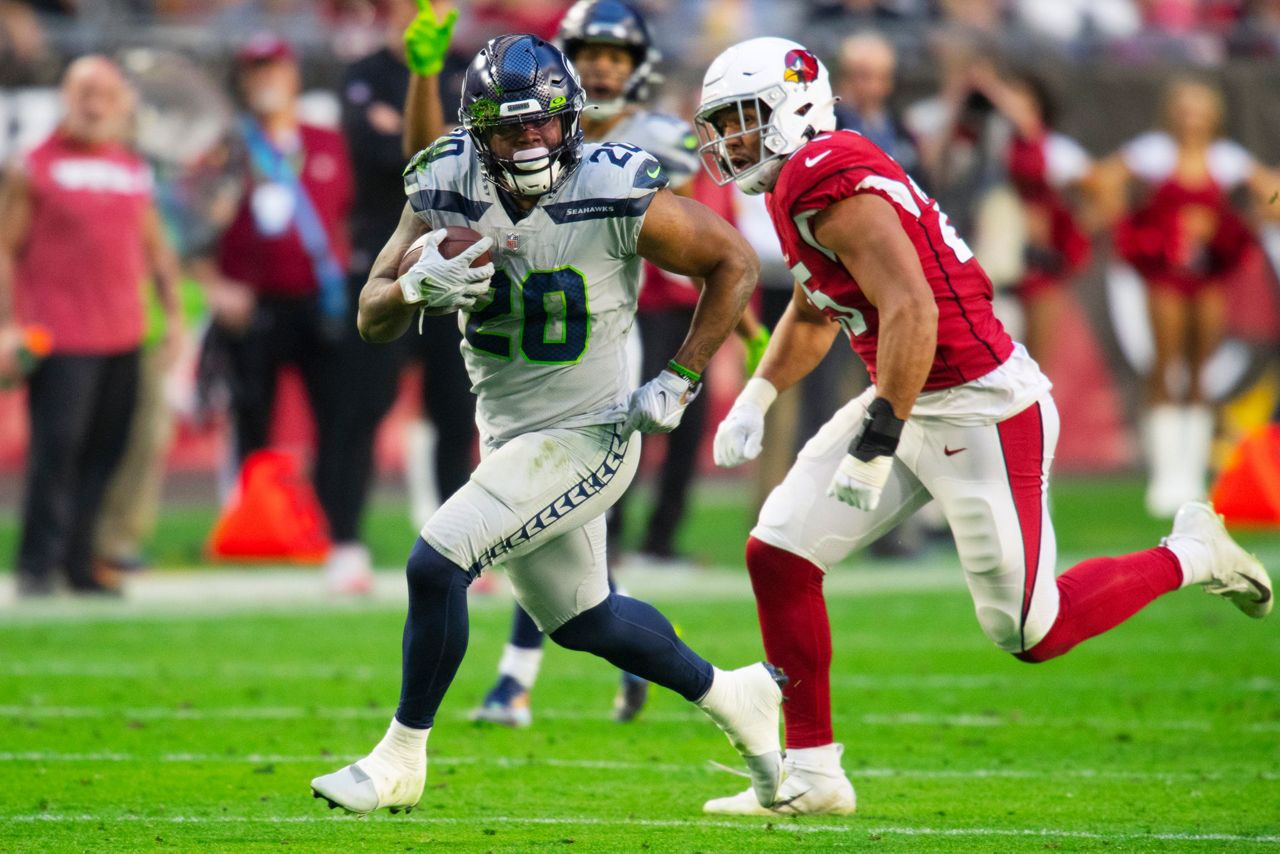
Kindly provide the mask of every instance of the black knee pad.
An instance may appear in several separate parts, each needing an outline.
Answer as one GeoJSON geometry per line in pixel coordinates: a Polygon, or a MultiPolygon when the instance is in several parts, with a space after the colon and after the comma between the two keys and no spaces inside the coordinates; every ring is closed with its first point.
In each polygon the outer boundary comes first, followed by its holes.
{"type": "Polygon", "coordinates": [[[406,575],[410,591],[431,589],[446,590],[456,585],[460,585],[465,588],[474,580],[474,575],[448,559],[421,538],[417,539],[406,565],[406,575]]]}

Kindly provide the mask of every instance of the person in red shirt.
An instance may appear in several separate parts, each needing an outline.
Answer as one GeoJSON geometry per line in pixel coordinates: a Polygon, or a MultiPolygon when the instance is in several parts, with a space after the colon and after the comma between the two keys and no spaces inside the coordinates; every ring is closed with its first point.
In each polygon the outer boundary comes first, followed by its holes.
{"type": "Polygon", "coordinates": [[[288,363],[301,372],[316,424],[317,446],[313,478],[318,498],[328,514],[343,501],[346,485],[341,463],[340,431],[344,342],[354,335],[354,306],[347,293],[346,276],[349,248],[346,226],[354,192],[346,145],[338,132],[301,123],[297,111],[301,81],[297,60],[288,43],[265,33],[248,41],[237,53],[237,80],[246,112],[241,116],[239,140],[244,152],[243,189],[234,216],[217,243],[212,258],[198,260],[193,268],[207,287],[216,330],[229,355],[237,459],[267,445],[279,368],[288,363]]]}
{"type": "Polygon", "coordinates": [[[1054,579],[1055,543],[1045,490],[1059,425],[1049,383],[1022,345],[1014,343],[992,312],[992,284],[944,213],[891,158],[859,133],[836,130],[827,73],[811,52],[788,40],[760,37],[721,53],[706,73],[697,121],[704,161],[714,177],[751,193],[766,192],[769,211],[797,288],[759,368],[719,427],[714,445],[717,464],[733,466],[760,454],[766,410],[778,394],[810,372],[842,330],[869,370],[874,386],[839,410],[804,447],[788,475],[767,499],[745,549],[766,652],[790,677],[785,708],[788,775],[771,806],[761,806],[750,792],[707,802],[707,812],[732,814],[851,813],[856,805],[853,788],[841,769],[831,723],[829,680],[831,637],[822,589],[826,568],[867,545],[932,497],[939,501],[952,530],[980,625],[995,645],[1026,662],[1043,662],[1118,624],[1164,593],[1192,584],[1226,597],[1252,618],[1271,610],[1271,583],[1262,565],[1233,542],[1210,505],[1184,504],[1162,546],[1119,557],[1086,560],[1054,579]]]}
{"type": "Polygon", "coordinates": [[[169,334],[177,333],[177,260],[166,243],[152,197],[152,174],[146,163],[125,143],[134,97],[120,69],[106,57],[87,56],[72,63],[62,80],[65,117],[51,136],[25,156],[6,179],[0,205],[0,379],[14,380],[19,372],[17,345],[21,326],[43,326],[52,337],[53,352],[36,367],[27,381],[30,440],[21,543],[16,563],[19,594],[40,595],[54,592],[54,568],[62,568],[72,591],[82,593],[117,592],[94,576],[92,547],[96,521],[103,494],[124,449],[133,412],[144,323],[142,288],[146,277],[153,276],[170,319],[169,334]]]}

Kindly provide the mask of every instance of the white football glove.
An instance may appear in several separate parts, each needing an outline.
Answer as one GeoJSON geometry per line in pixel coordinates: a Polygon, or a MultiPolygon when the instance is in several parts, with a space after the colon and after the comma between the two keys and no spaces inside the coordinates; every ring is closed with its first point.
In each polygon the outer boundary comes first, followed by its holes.
{"type": "Polygon", "coordinates": [[[755,458],[762,452],[765,411],[755,402],[738,399],[717,429],[713,445],[714,460],[717,465],[726,468],[736,466],[755,458]]]}
{"type": "Polygon", "coordinates": [[[468,311],[489,292],[489,281],[494,273],[494,265],[490,263],[473,269],[470,264],[493,245],[492,237],[484,237],[454,257],[446,260],[437,249],[447,233],[446,229],[442,228],[427,234],[420,259],[398,280],[407,305],[421,304],[430,309],[443,312],[460,310],[468,311]]]}
{"type": "Polygon", "coordinates": [[[890,475],[894,458],[890,456],[876,456],[869,462],[864,462],[848,453],[840,463],[827,489],[827,495],[856,508],[866,511],[874,510],[878,505],[884,487],[890,475]]]}
{"type": "Polygon", "coordinates": [[[765,413],[777,397],[776,388],[766,380],[752,377],[748,382],[725,418],[718,427],[713,445],[713,454],[716,464],[722,467],[734,467],[757,457],[762,451],[765,413]]]}
{"type": "Polygon", "coordinates": [[[678,426],[684,411],[700,391],[702,385],[693,383],[668,370],[663,370],[656,377],[633,392],[630,398],[627,416],[623,426],[624,434],[629,435],[633,432],[651,433],[670,432],[678,426]]]}
{"type": "Polygon", "coordinates": [[[877,396],[869,405],[861,428],[851,443],[848,454],[844,457],[833,476],[827,490],[827,495],[856,508],[866,511],[874,510],[878,505],[885,485],[889,478],[900,437],[906,422],[897,417],[889,401],[877,396]]]}

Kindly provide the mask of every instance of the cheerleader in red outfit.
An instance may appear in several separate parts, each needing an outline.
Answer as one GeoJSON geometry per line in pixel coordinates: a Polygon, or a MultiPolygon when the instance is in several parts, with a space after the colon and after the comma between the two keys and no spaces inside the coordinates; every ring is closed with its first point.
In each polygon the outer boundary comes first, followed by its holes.
{"type": "Polygon", "coordinates": [[[1244,187],[1264,205],[1280,185],[1279,176],[1257,163],[1242,146],[1219,136],[1223,119],[1222,95],[1201,81],[1181,80],[1169,86],[1164,105],[1165,129],[1144,133],[1126,144],[1103,165],[1113,202],[1122,206],[1132,185],[1140,187],[1138,204],[1119,219],[1115,232],[1116,250],[1143,278],[1148,286],[1148,301],[1156,354],[1149,380],[1149,408],[1143,433],[1151,473],[1146,498],[1148,512],[1156,516],[1171,516],[1183,502],[1204,496],[1214,418],[1201,386],[1201,369],[1222,340],[1226,319],[1228,285],[1255,237],[1231,201],[1233,192],[1244,187]]]}
{"type": "Polygon", "coordinates": [[[1054,332],[1059,326],[1070,282],[1089,262],[1090,242],[1078,222],[1069,198],[1081,187],[1093,166],[1090,156],[1078,142],[1054,130],[1055,103],[1043,82],[1031,76],[1017,76],[986,86],[986,92],[998,110],[1011,122],[1014,132],[1006,156],[1007,172],[1022,204],[1026,229],[1025,272],[1016,289],[1024,309],[1025,325],[1023,339],[1031,356],[1043,365],[1054,332]]]}

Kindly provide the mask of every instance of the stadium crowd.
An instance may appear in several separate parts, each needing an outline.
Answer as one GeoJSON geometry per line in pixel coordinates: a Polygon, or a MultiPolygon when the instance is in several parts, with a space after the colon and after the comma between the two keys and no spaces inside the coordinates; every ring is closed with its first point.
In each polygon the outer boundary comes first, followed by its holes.
{"type": "MultiPolygon", "coordinates": [[[[30,436],[17,567],[21,593],[49,594],[59,566],[74,591],[118,592],[122,572],[144,564],[173,428],[175,387],[194,386],[188,413],[226,410],[228,470],[269,444],[280,367],[291,364],[301,375],[315,426],[312,479],[332,536],[327,578],[337,592],[366,591],[371,566],[359,529],[375,468],[375,431],[400,394],[400,369],[421,363],[423,402],[435,451],[408,454],[415,490],[446,497],[468,480],[475,443],[474,412],[452,317],[427,318],[425,332],[379,348],[361,341],[354,322],[357,296],[403,205],[402,171],[412,151],[430,142],[404,111],[421,76],[431,82],[446,120],[457,114],[461,74],[480,45],[501,32],[530,32],[552,40],[570,3],[554,0],[479,0],[462,4],[446,56],[411,74],[401,35],[416,12],[415,0],[0,0],[0,218],[0,376],[26,388],[30,436]],[[32,327],[48,327],[53,352],[39,359],[26,344],[32,327]],[[115,166],[68,179],[65,165],[109,158],[115,166]],[[133,200],[130,218],[99,215],[124,192],[133,200]],[[156,284],[150,326],[143,280],[156,284]]],[[[1206,490],[1214,432],[1230,432],[1216,409],[1249,385],[1276,351],[1275,249],[1277,130],[1261,113],[1280,93],[1270,61],[1280,54],[1280,2],[1273,0],[711,0],[696,2],[639,1],[657,46],[652,102],[688,120],[704,68],[725,45],[760,33],[795,38],[815,50],[834,72],[840,126],[860,131],[890,153],[942,206],[1001,290],[1001,309],[1060,390],[1064,455],[1094,469],[1147,467],[1149,512],[1164,516],[1206,490]],[[1238,357],[1206,371],[1227,338],[1238,357]]],[[[741,382],[741,359],[716,363],[723,378],[667,444],[650,443],[663,497],[640,542],[659,564],[679,560],[675,540],[691,478],[707,462],[699,432],[717,420],[741,382]]],[[[799,444],[868,382],[849,350],[838,344],[819,369],[769,413],[768,444],[756,470],[758,502],[782,478],[799,444]]],[[[690,191],[739,226],[763,261],[756,310],[770,328],[790,301],[792,282],[760,200],[707,185],[690,191]]],[[[697,294],[687,282],[654,282],[641,301],[640,326],[645,340],[680,334],[697,294]]],[[[908,527],[888,545],[909,548],[920,533],[908,527]]]]}

